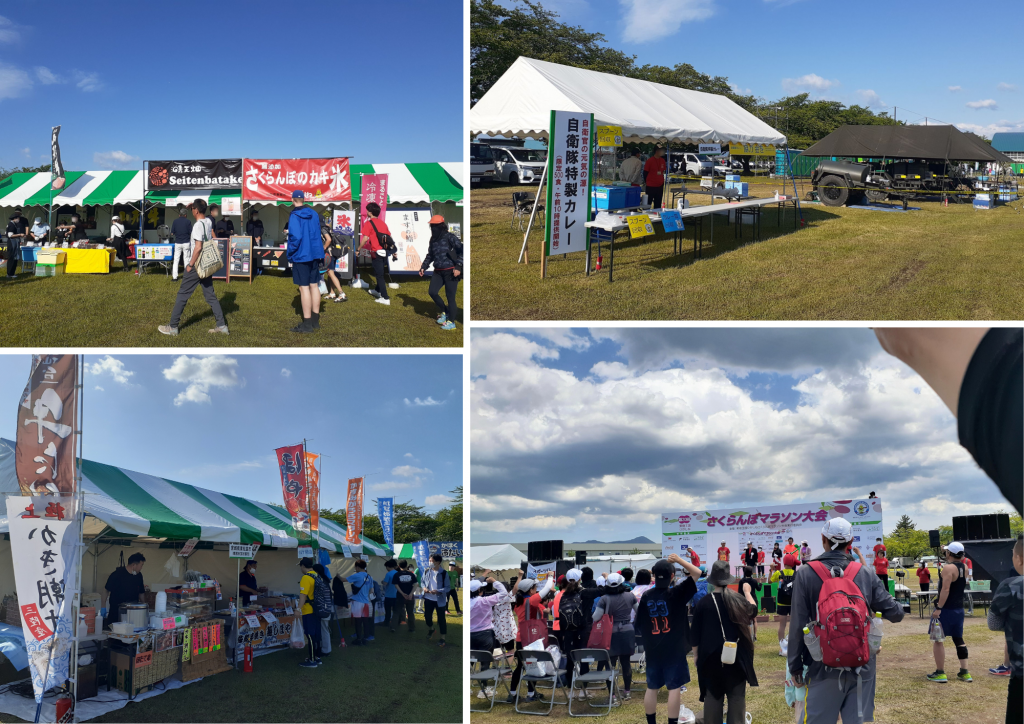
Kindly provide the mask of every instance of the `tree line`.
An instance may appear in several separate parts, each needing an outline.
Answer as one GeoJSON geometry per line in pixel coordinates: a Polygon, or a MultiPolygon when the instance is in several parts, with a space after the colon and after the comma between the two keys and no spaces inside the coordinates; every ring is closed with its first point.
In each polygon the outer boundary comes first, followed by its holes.
{"type": "MultiPolygon", "coordinates": [[[[463,540],[463,494],[462,485],[449,492],[453,497],[451,504],[433,513],[426,512],[424,508],[407,501],[402,503],[396,502],[394,506],[394,543],[413,543],[423,540],[443,542],[463,540]]],[[[363,534],[368,538],[379,543],[384,543],[383,529],[377,514],[363,515],[363,534]]],[[[333,510],[321,509],[320,516],[338,523],[343,526],[347,526],[346,514],[344,509],[333,510]]],[[[371,503],[371,510],[377,510],[377,502],[375,498],[371,503]]]]}
{"type": "MultiPolygon", "coordinates": [[[[894,529],[885,536],[884,541],[888,558],[904,557],[917,558],[926,555],[932,555],[936,552],[929,544],[929,537],[928,530],[919,530],[909,515],[903,514],[897,523],[894,529]]],[[[1011,536],[1016,536],[1024,532],[1024,522],[1018,513],[1010,513],[1011,536]]],[[[938,525],[941,545],[946,545],[954,540],[952,525],[938,525]]]]}
{"type": "Polygon", "coordinates": [[[520,56],[683,88],[727,96],[742,107],[761,118],[786,135],[791,148],[805,148],[843,125],[904,125],[884,112],[876,113],[869,108],[856,105],[846,106],[838,101],[812,100],[804,93],[772,100],[735,92],[727,77],[702,73],[689,63],[680,63],[672,67],[636,63],[636,57],[610,47],[604,35],[560,22],[558,13],[544,8],[541,3],[534,0],[518,0],[514,7],[506,7],[493,0],[471,0],[471,73],[470,86],[471,104],[475,104],[514,62],[520,56]]]}

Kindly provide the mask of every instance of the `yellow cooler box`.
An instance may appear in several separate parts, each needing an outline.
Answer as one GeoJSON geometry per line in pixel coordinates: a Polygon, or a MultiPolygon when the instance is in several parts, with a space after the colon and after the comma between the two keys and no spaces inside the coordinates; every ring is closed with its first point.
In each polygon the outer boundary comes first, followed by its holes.
{"type": "Polygon", "coordinates": [[[50,277],[59,275],[65,273],[66,267],[66,253],[64,250],[55,248],[44,248],[37,251],[37,262],[35,270],[35,276],[40,277],[50,277]]]}

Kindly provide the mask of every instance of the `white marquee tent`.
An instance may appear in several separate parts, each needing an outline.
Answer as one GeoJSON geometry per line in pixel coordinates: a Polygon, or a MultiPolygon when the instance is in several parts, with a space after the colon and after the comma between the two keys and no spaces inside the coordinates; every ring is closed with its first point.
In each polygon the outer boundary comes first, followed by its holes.
{"type": "Polygon", "coordinates": [[[470,547],[469,564],[473,567],[478,567],[495,571],[501,571],[514,569],[518,570],[524,558],[523,553],[510,544],[479,546],[470,547]]]}
{"type": "Polygon", "coordinates": [[[656,83],[520,57],[509,68],[470,111],[470,133],[477,134],[546,138],[552,110],[587,112],[594,114],[595,125],[617,125],[622,127],[624,137],[632,141],[654,142],[671,140],[692,143],[736,142],[781,145],[787,140],[782,134],[725,96],[690,90],[656,83]]]}

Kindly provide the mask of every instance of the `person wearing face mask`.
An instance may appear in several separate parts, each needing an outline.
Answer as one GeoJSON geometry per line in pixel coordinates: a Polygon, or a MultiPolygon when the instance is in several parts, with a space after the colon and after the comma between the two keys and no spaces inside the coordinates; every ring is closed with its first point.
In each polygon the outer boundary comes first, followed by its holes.
{"type": "Polygon", "coordinates": [[[256,560],[248,560],[239,576],[239,589],[242,606],[250,601],[250,597],[255,597],[259,595],[258,587],[256,578],[257,564],[256,560]]]}
{"type": "Polygon", "coordinates": [[[456,235],[448,231],[448,226],[443,216],[434,214],[429,220],[431,235],[427,253],[423,261],[419,273],[420,277],[433,264],[433,274],[427,291],[441,312],[437,320],[443,330],[456,330],[455,317],[458,310],[456,303],[456,294],[462,271],[462,243],[456,235]],[[439,293],[443,284],[448,304],[443,302],[439,293]]]}
{"type": "Polygon", "coordinates": [[[233,221],[222,216],[219,204],[209,204],[209,216],[211,220],[214,238],[223,239],[230,238],[235,232],[233,221]]]}
{"type": "Polygon", "coordinates": [[[258,211],[254,209],[250,213],[250,218],[246,225],[246,235],[252,237],[254,247],[262,245],[262,238],[264,235],[264,226],[262,220],[260,220],[258,211]]]}
{"type": "Polygon", "coordinates": [[[141,551],[130,555],[126,564],[115,569],[109,576],[105,585],[105,599],[101,614],[104,619],[104,628],[120,620],[119,607],[122,603],[131,603],[144,602],[146,589],[141,571],[146,560],[141,551]]]}
{"type": "Polygon", "coordinates": [[[68,240],[72,242],[84,241],[88,239],[85,229],[85,225],[78,214],[72,214],[70,224],[57,226],[57,230],[65,230],[69,232],[68,240]]]}
{"type": "Polygon", "coordinates": [[[44,223],[41,217],[35,217],[33,226],[31,228],[28,235],[28,240],[36,242],[43,242],[47,241],[50,228],[48,224],[44,223]]]}

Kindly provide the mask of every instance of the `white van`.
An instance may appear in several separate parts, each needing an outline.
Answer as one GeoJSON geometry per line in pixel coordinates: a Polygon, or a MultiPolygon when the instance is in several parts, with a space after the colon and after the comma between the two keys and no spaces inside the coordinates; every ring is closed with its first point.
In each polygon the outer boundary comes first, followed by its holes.
{"type": "Polygon", "coordinates": [[[496,179],[506,183],[513,184],[539,183],[547,158],[547,149],[529,149],[521,147],[493,147],[496,172],[496,179]]]}
{"type": "Polygon", "coordinates": [[[485,144],[477,143],[471,143],[471,184],[481,183],[483,179],[493,179],[495,176],[495,167],[494,156],[491,147],[485,144]]]}

